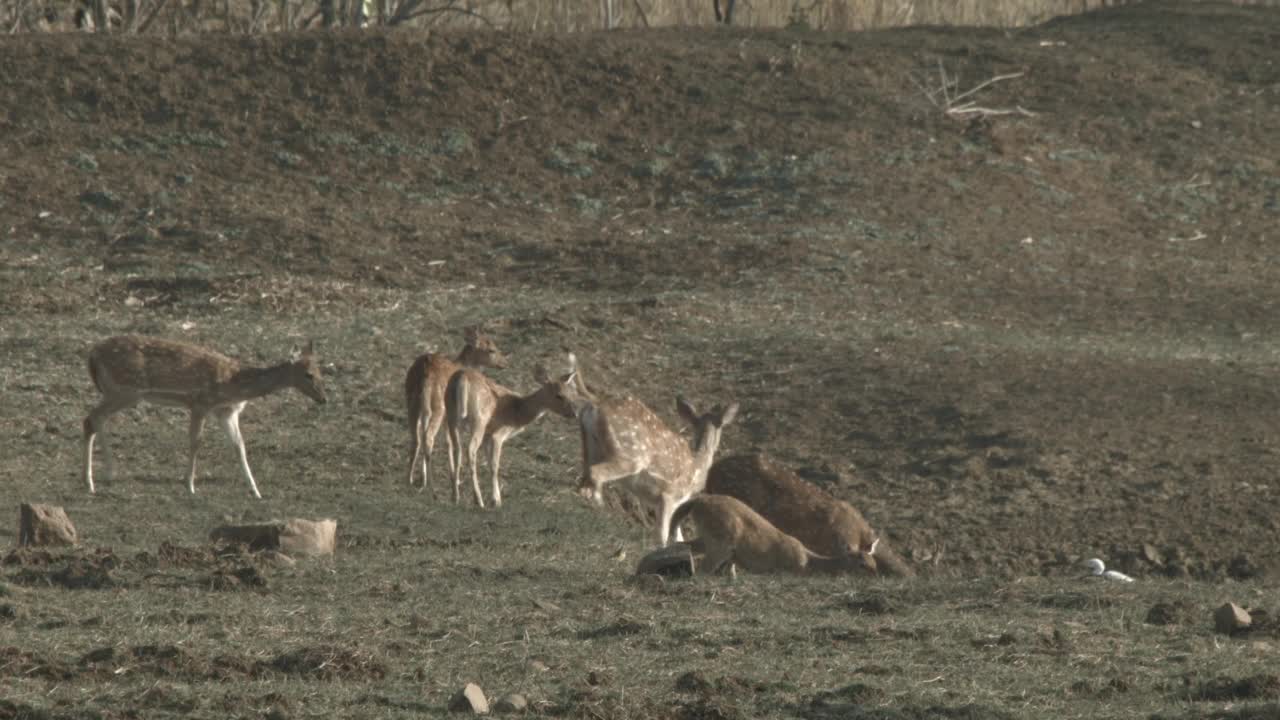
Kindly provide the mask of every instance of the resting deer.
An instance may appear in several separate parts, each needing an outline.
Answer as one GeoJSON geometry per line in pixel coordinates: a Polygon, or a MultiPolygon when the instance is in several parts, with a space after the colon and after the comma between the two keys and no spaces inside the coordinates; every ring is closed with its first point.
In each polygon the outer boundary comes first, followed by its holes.
{"type": "MultiPolygon", "coordinates": [[[[446,412],[445,389],[451,377],[459,370],[465,367],[473,368],[488,367],[501,369],[506,367],[507,361],[494,342],[477,327],[469,327],[464,331],[465,345],[453,360],[440,353],[426,353],[417,358],[408,370],[404,383],[409,429],[411,435],[408,483],[413,486],[415,470],[421,463],[424,489],[432,483],[432,456],[436,437],[445,420],[446,412]]],[[[452,445],[449,445],[448,459],[451,464],[451,476],[454,460],[452,445]]],[[[451,442],[447,435],[446,442],[451,442]]]]}
{"type": "MultiPolygon", "coordinates": [[[[656,510],[659,546],[667,545],[671,517],[676,507],[703,489],[708,469],[720,442],[722,429],[734,420],[739,408],[737,403],[700,415],[683,398],[677,398],[677,412],[696,430],[691,444],[673,431],[643,403],[632,397],[601,399],[587,392],[580,373],[574,372],[578,415],[583,446],[583,472],[579,489],[600,505],[603,501],[603,487],[608,483],[623,480],[623,489],[656,510]]],[[[675,538],[678,542],[681,538],[678,527],[675,538]]]]}
{"type": "Polygon", "coordinates": [[[523,396],[496,383],[477,370],[463,369],[456,372],[448,382],[446,397],[450,459],[454,483],[454,503],[461,502],[461,475],[464,466],[462,436],[467,435],[466,457],[470,462],[475,499],[478,506],[484,507],[478,476],[477,457],[482,444],[488,440],[490,448],[489,462],[492,475],[492,499],[495,507],[502,506],[499,473],[502,450],[506,441],[522,431],[548,411],[570,418],[574,417],[574,408],[567,396],[572,393],[573,371],[558,379],[549,378],[544,368],[538,366],[533,373],[540,387],[531,394],[523,396]]]}
{"type": "Polygon", "coordinates": [[[722,458],[710,468],[705,492],[735,497],[754,509],[781,531],[792,536],[817,553],[838,558],[843,557],[851,561],[850,571],[860,571],[864,564],[859,558],[871,556],[870,548],[877,547],[878,570],[885,575],[914,576],[910,566],[885,544],[853,505],[838,499],[763,455],[751,454],[722,458]]]}
{"type": "Polygon", "coordinates": [[[677,508],[670,521],[676,526],[688,516],[697,529],[697,544],[702,546],[704,555],[698,564],[698,571],[707,574],[717,572],[727,566],[737,566],[748,572],[761,573],[775,573],[848,572],[852,562],[859,562],[869,573],[876,573],[875,543],[854,558],[822,556],[814,553],[796,538],[783,532],[743,502],[727,495],[700,494],[677,508]]]}
{"type": "MultiPolygon", "coordinates": [[[[196,459],[199,437],[206,417],[211,413],[218,417],[238,451],[241,468],[256,498],[262,498],[248,464],[244,443],[239,426],[239,416],[248,401],[292,386],[318,403],[326,402],[311,342],[301,354],[286,362],[266,368],[246,367],[236,360],[198,346],[159,338],[129,335],[113,337],[98,344],[90,352],[88,363],[91,378],[104,397],[84,421],[84,473],[90,492],[95,492],[92,464],[95,436],[102,435],[106,422],[111,416],[144,400],[152,403],[187,408],[189,412],[189,491],[195,493],[196,459]]],[[[104,446],[107,476],[112,475],[111,457],[104,446]]]]}
{"type": "Polygon", "coordinates": [[[724,12],[722,16],[720,0],[713,0],[713,6],[717,23],[722,22],[726,25],[732,24],[732,16],[736,0],[726,0],[724,12]]]}

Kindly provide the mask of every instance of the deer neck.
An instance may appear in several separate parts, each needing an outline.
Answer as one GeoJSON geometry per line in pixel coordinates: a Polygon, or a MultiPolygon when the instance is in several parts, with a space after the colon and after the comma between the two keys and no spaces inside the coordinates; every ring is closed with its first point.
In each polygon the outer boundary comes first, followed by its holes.
{"type": "Polygon", "coordinates": [[[527,426],[541,417],[547,410],[537,391],[527,396],[522,396],[509,391],[499,395],[499,411],[506,424],[520,428],[527,426]]]}
{"type": "Polygon", "coordinates": [[[690,459],[693,471],[692,475],[696,488],[701,489],[705,487],[708,473],[719,445],[720,433],[718,428],[708,427],[699,436],[690,450],[690,459]]]}
{"type": "Polygon", "coordinates": [[[455,364],[466,367],[478,367],[478,362],[477,356],[480,352],[472,345],[466,344],[454,359],[455,364]]]}
{"type": "Polygon", "coordinates": [[[233,402],[247,401],[267,395],[290,386],[290,363],[285,363],[263,368],[256,367],[240,368],[232,374],[230,380],[219,392],[220,399],[233,402]]]}

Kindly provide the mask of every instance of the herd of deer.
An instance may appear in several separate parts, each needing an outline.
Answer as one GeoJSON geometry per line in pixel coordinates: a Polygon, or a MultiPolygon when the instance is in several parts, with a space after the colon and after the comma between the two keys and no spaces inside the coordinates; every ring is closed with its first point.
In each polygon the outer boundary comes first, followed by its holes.
{"type": "MultiPolygon", "coordinates": [[[[723,430],[739,412],[737,403],[700,413],[679,397],[676,411],[694,430],[691,442],[667,426],[648,406],[631,396],[604,396],[589,388],[570,353],[568,373],[553,377],[539,365],[533,373],[539,387],[525,396],[499,384],[481,372],[483,368],[505,368],[508,362],[492,340],[477,328],[468,328],[463,349],[454,359],[440,353],[422,354],[409,368],[404,384],[411,440],[408,479],[411,486],[420,467],[423,489],[432,485],[432,452],[439,429],[445,425],[454,501],[460,503],[463,468],[469,462],[475,503],[484,508],[477,466],[478,452],[488,442],[493,506],[502,505],[499,472],[503,444],[549,411],[579,421],[583,458],[579,492],[600,504],[605,486],[612,483],[655,513],[658,547],[683,540],[680,523],[688,518],[699,532],[693,547],[702,553],[698,571],[711,572],[736,566],[751,572],[878,572],[877,557],[889,560],[885,569],[894,574],[911,574],[903,562],[887,550],[857,510],[760,455],[735,456],[712,464],[723,430]]],[[[320,404],[326,400],[312,344],[289,360],[270,367],[247,367],[225,355],[187,343],[152,337],[129,335],[109,338],[92,348],[87,362],[91,379],[104,397],[84,420],[84,478],[94,493],[93,458],[95,439],[102,445],[108,477],[112,466],[104,444],[104,427],[111,416],[145,401],[189,410],[189,491],[195,493],[196,457],[201,429],[210,413],[219,419],[237,450],[241,469],[255,497],[261,497],[247,459],[238,419],[247,402],[291,386],[320,404]]]]}

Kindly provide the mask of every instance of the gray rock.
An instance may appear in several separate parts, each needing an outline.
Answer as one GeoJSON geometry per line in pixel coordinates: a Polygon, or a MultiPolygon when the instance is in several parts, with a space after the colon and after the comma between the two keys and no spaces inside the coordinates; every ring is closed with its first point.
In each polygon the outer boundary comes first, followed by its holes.
{"type": "Polygon", "coordinates": [[[1215,629],[1221,633],[1228,634],[1248,628],[1252,622],[1250,614],[1242,608],[1232,603],[1227,603],[1215,610],[1214,617],[1215,629]]]}
{"type": "Polygon", "coordinates": [[[499,713],[515,713],[524,712],[527,708],[528,704],[526,698],[522,695],[518,693],[509,693],[498,700],[494,706],[494,710],[499,713]]]}
{"type": "Polygon", "coordinates": [[[52,545],[74,545],[78,543],[77,531],[62,507],[43,504],[22,503],[20,507],[19,530],[18,544],[39,546],[52,545]]]}
{"type": "Polygon", "coordinates": [[[477,715],[490,713],[490,707],[487,699],[482,689],[474,683],[468,683],[453,696],[448,705],[448,710],[452,712],[470,712],[477,715]]]}

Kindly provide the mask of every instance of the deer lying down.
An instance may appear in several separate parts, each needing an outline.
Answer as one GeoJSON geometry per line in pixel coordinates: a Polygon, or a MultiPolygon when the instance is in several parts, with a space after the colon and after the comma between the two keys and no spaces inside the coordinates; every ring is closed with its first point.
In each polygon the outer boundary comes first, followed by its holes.
{"type": "Polygon", "coordinates": [[[697,571],[706,574],[713,573],[731,565],[756,573],[783,573],[804,574],[812,572],[838,573],[848,571],[855,561],[871,574],[876,573],[875,543],[865,552],[860,552],[854,557],[828,557],[813,553],[795,538],[784,533],[744,503],[726,495],[703,494],[695,497],[679,507],[671,518],[673,527],[688,517],[696,527],[698,542],[705,554],[697,565],[697,571]]]}
{"type": "MultiPolygon", "coordinates": [[[[722,458],[713,465],[708,474],[706,492],[735,497],[757,511],[780,530],[792,536],[817,553],[830,556],[856,558],[881,539],[855,507],[837,498],[763,455],[749,454],[722,458]]],[[[915,574],[908,564],[884,542],[878,542],[876,554],[880,574],[892,576],[909,577],[915,574]]],[[[856,562],[852,570],[860,570],[861,564],[856,562]]]]}

